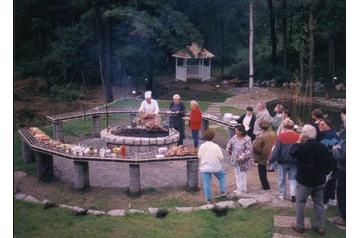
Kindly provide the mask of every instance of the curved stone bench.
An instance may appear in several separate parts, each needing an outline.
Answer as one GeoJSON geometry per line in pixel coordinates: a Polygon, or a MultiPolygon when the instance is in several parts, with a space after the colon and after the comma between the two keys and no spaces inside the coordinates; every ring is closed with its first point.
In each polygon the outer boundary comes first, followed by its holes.
{"type": "Polygon", "coordinates": [[[88,188],[90,184],[89,177],[89,169],[88,162],[92,161],[103,162],[129,163],[129,175],[130,179],[129,188],[130,193],[136,194],[140,192],[140,164],[143,163],[159,162],[178,161],[187,161],[187,189],[190,191],[197,191],[198,187],[198,156],[191,156],[169,157],[157,158],[154,153],[145,153],[144,156],[137,156],[139,153],[131,153],[124,159],[115,157],[83,156],[67,153],[60,149],[54,148],[39,142],[31,135],[27,128],[18,130],[23,143],[23,157],[25,163],[33,162],[36,158],[37,166],[37,174],[40,181],[46,182],[50,182],[54,179],[53,156],[58,156],[58,158],[73,160],[74,164],[74,188],[80,190],[88,188]]]}

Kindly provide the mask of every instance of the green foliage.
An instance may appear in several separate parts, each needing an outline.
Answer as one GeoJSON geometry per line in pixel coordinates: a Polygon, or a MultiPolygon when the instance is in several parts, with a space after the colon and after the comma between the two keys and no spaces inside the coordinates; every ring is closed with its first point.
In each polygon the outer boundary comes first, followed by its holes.
{"type": "Polygon", "coordinates": [[[65,86],[61,86],[55,85],[51,86],[49,94],[52,97],[56,98],[60,100],[69,101],[73,101],[79,98],[83,98],[84,96],[84,92],[83,88],[79,88],[70,84],[66,84],[65,86]]]}
{"type": "MultiPolygon", "coordinates": [[[[216,0],[191,1],[187,0],[146,0],[142,1],[132,0],[91,1],[87,0],[53,1],[36,0],[32,1],[24,1],[16,0],[14,4],[15,28],[15,74],[24,78],[31,76],[46,79],[51,86],[73,83],[79,85],[89,83],[97,84],[101,82],[98,60],[98,37],[96,29],[97,14],[95,10],[99,8],[101,21],[109,23],[112,42],[111,50],[113,79],[127,75],[131,75],[137,87],[144,84],[144,78],[149,78],[151,84],[158,74],[173,72],[173,53],[195,41],[216,55],[211,65],[217,70],[213,75],[219,78],[237,78],[241,80],[248,78],[248,1],[216,0]]],[[[309,1],[296,1],[286,0],[287,6],[285,13],[282,8],[282,1],[273,1],[274,16],[276,21],[277,49],[277,65],[271,65],[270,21],[267,1],[254,1],[254,53],[255,79],[264,80],[272,78],[285,80],[298,72],[300,67],[299,58],[300,52],[304,60],[303,70],[307,71],[309,1]],[[283,17],[287,15],[288,49],[288,67],[284,70],[282,46],[283,17]]],[[[345,0],[328,0],[326,1],[314,1],[315,33],[315,80],[329,81],[328,62],[328,39],[333,39],[335,47],[335,68],[341,79],[345,81],[345,0]]]]}

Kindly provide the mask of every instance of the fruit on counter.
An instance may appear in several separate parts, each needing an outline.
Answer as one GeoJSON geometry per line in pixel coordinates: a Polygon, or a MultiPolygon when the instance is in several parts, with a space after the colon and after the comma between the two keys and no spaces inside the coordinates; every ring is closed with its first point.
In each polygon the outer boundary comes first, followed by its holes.
{"type": "Polygon", "coordinates": [[[123,157],[121,158],[125,158],[126,154],[126,146],[122,145],[120,148],[120,155],[123,157]]]}
{"type": "Polygon", "coordinates": [[[120,153],[120,147],[114,147],[112,150],[112,152],[119,155],[120,153]]]}
{"type": "Polygon", "coordinates": [[[119,155],[123,158],[125,157],[126,153],[126,147],[123,145],[119,147],[114,147],[112,150],[112,152],[118,156],[119,155]]]}

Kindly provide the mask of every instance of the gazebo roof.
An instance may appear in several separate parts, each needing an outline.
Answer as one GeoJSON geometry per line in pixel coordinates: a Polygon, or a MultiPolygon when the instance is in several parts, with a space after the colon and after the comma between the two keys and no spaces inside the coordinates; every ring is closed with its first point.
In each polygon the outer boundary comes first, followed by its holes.
{"type": "Polygon", "coordinates": [[[187,59],[196,58],[200,58],[204,59],[209,58],[213,58],[214,56],[213,54],[204,48],[199,47],[197,43],[194,42],[190,45],[192,46],[187,46],[186,49],[182,50],[179,50],[179,51],[172,55],[174,57],[187,59]]]}

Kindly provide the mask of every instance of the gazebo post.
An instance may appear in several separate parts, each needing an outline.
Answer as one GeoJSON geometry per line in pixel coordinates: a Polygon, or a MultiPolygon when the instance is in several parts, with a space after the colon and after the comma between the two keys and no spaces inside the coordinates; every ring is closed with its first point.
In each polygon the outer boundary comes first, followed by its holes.
{"type": "Polygon", "coordinates": [[[206,59],[202,59],[201,62],[201,72],[202,82],[204,80],[204,76],[203,72],[204,68],[204,60],[206,59]]]}

